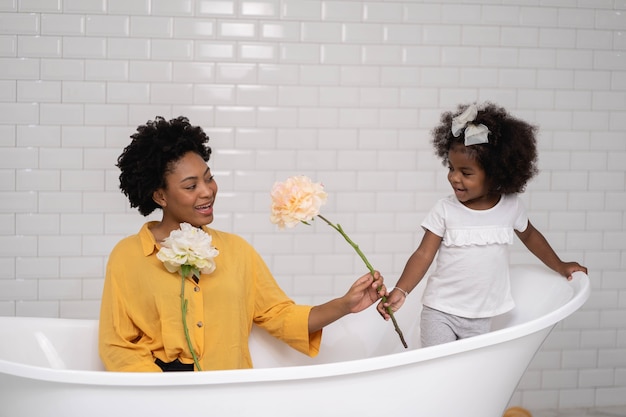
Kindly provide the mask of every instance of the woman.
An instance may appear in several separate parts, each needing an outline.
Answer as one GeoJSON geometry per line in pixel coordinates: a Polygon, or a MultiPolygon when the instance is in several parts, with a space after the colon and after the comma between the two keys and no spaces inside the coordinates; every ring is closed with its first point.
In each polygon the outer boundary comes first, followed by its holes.
{"type": "Polygon", "coordinates": [[[261,257],[245,240],[236,235],[208,228],[214,217],[214,205],[218,188],[208,165],[211,149],[207,146],[208,138],[200,127],[192,126],[184,116],[168,121],[158,117],[137,128],[130,143],[119,157],[117,166],[121,169],[120,188],[142,215],[147,216],[157,209],[162,211],[162,220],[145,223],[139,232],[120,241],[111,252],[107,266],[100,317],[99,352],[106,369],[113,371],[144,371],[148,372],[194,370],[194,356],[188,346],[190,342],[202,370],[250,368],[252,363],[248,347],[248,339],[253,322],[304,354],[315,356],[319,350],[323,327],[348,314],[364,310],[386,293],[382,278],[377,272],[373,278],[370,273],[360,276],[345,295],[318,306],[297,305],[280,289],[261,257]],[[181,276],[168,271],[156,255],[162,243],[183,222],[208,232],[219,254],[215,259],[215,270],[209,274],[202,274],[197,280],[185,279],[188,304],[185,318],[189,328],[189,342],[185,335],[181,310],[181,276]]]}

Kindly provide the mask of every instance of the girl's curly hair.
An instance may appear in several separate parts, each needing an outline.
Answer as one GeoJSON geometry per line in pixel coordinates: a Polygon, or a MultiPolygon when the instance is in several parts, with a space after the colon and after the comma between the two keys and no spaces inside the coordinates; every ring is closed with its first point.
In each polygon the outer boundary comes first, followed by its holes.
{"type": "Polygon", "coordinates": [[[201,127],[191,125],[186,117],[180,116],[167,122],[163,117],[157,116],[154,121],[149,121],[144,125],[140,125],[131,137],[131,143],[126,147],[118,158],[116,166],[122,171],[119,177],[121,190],[128,197],[131,207],[137,207],[142,215],[147,216],[160,206],[153,201],[153,194],[157,189],[166,187],[165,177],[167,172],[172,169],[174,163],[181,159],[188,152],[194,152],[201,156],[204,161],[208,161],[211,154],[211,149],[207,144],[209,139],[201,127]]]}
{"type": "MultiPolygon", "coordinates": [[[[465,150],[471,154],[485,171],[486,176],[490,182],[490,188],[492,192],[502,194],[511,194],[523,192],[527,183],[537,172],[536,127],[526,122],[513,117],[503,108],[491,103],[486,103],[478,106],[479,110],[475,120],[470,123],[483,124],[489,128],[488,143],[468,146],[465,150]]],[[[458,137],[454,137],[451,130],[452,119],[462,113],[469,105],[459,105],[456,112],[445,112],[441,115],[440,122],[432,131],[435,153],[441,158],[444,165],[449,165],[448,152],[456,144],[464,145],[464,131],[458,137]]]]}

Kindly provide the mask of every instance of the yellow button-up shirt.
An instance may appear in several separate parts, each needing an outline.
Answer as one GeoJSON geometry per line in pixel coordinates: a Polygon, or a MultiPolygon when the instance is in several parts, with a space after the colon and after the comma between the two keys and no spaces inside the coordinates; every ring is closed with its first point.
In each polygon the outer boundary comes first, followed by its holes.
{"type": "MultiPolygon", "coordinates": [[[[190,277],[185,280],[185,297],[188,301],[187,323],[194,348],[202,370],[235,369],[253,367],[247,342],[254,322],[299,351],[310,356],[318,355],[322,331],[308,334],[308,318],[311,306],[297,305],[280,289],[260,255],[241,237],[205,227],[220,254],[215,258],[216,269],[213,273],[201,276],[197,285],[190,277]]],[[[194,363],[184,335],[181,308],[181,274],[168,272],[156,255],[160,247],[149,230],[151,222],[145,224],[137,234],[121,240],[112,251],[108,261],[102,299],[99,329],[99,352],[107,371],[162,371],[155,363],[156,357],[166,363],[178,359],[183,363],[194,363]]]]}

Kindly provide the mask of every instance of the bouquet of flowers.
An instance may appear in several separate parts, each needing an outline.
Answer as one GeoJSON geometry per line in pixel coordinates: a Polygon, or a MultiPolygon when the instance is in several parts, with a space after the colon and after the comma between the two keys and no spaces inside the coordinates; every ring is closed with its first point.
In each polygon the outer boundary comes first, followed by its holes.
{"type": "MultiPolygon", "coordinates": [[[[270,219],[272,223],[277,224],[279,229],[292,228],[301,223],[307,224],[318,217],[342,235],[358,254],[372,275],[374,274],[374,269],[357,244],[352,241],[339,224],[334,224],[320,214],[320,207],[327,202],[327,195],[321,183],[313,183],[307,176],[296,176],[288,178],[284,183],[278,182],[274,184],[271,193],[272,202],[270,219]]],[[[407,348],[407,344],[391,309],[388,306],[387,311],[391,317],[395,330],[398,334],[404,347],[407,348]]],[[[386,303],[386,297],[382,296],[382,301],[386,303]]]]}
{"type": "Polygon", "coordinates": [[[212,246],[212,237],[201,229],[194,227],[187,223],[180,223],[180,229],[173,230],[167,238],[162,242],[162,246],[156,256],[163,262],[166,269],[171,273],[179,272],[181,276],[181,307],[183,327],[188,347],[192,355],[196,368],[201,371],[197,356],[192,345],[186,320],[188,299],[186,300],[184,294],[186,278],[191,277],[197,281],[202,273],[209,274],[213,272],[216,267],[214,259],[219,253],[217,249],[212,246]]]}

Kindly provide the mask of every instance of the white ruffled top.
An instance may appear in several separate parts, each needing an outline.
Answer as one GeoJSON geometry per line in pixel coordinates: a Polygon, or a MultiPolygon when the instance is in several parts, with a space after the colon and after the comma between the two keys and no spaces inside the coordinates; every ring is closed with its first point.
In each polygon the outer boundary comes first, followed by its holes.
{"type": "Polygon", "coordinates": [[[529,223],[525,207],[518,195],[503,195],[495,206],[487,210],[473,210],[466,207],[452,195],[438,201],[422,223],[422,227],[443,238],[437,255],[435,271],[428,277],[423,299],[424,305],[447,313],[470,318],[491,317],[505,312],[515,307],[510,293],[509,272],[509,246],[514,243],[515,230],[524,231],[529,223]]]}

